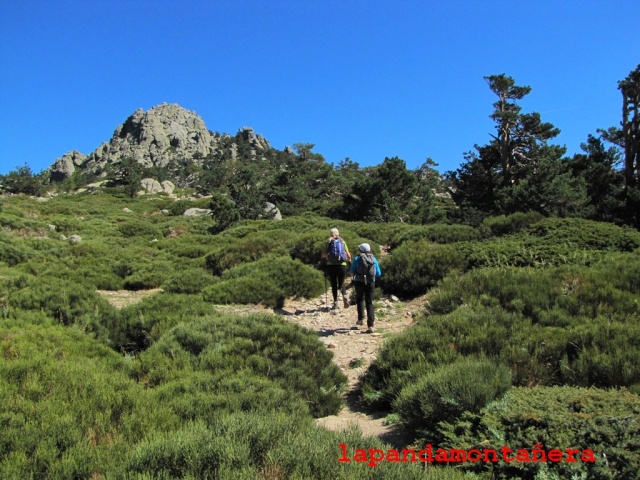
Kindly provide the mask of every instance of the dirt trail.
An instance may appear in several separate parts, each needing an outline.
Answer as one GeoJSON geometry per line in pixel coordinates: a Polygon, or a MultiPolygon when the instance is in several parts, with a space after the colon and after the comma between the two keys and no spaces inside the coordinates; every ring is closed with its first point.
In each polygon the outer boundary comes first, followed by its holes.
{"type": "MultiPolygon", "coordinates": [[[[376,436],[397,448],[406,446],[408,441],[397,427],[385,423],[386,412],[366,413],[360,405],[355,391],[359,378],[375,358],[386,337],[402,332],[414,322],[415,315],[422,307],[424,299],[419,298],[409,302],[394,301],[386,298],[376,301],[376,329],[374,334],[365,334],[366,326],[354,331],[357,314],[355,304],[345,309],[340,301],[340,308],[336,311],[330,311],[326,302],[332,303],[332,296],[330,290],[327,294],[310,300],[288,300],[283,308],[273,311],[285,319],[317,333],[321,341],[332,351],[334,362],[348,378],[348,385],[344,395],[345,405],[339,414],[317,419],[316,424],[332,431],[342,431],[355,425],[360,429],[365,436],[376,436]]],[[[134,303],[149,295],[161,292],[160,288],[155,290],[132,292],[122,291],[114,292],[98,291],[111,303],[118,308],[134,303]]],[[[254,305],[228,305],[214,307],[218,310],[226,311],[236,314],[244,314],[258,311],[263,313],[272,311],[254,305]]]]}
{"type": "MultiPolygon", "coordinates": [[[[366,326],[356,330],[352,329],[357,319],[357,314],[355,304],[344,310],[341,300],[339,309],[333,312],[329,311],[324,296],[312,300],[288,302],[283,309],[275,311],[288,320],[318,333],[319,338],[333,353],[333,361],[348,378],[348,387],[344,394],[345,407],[336,415],[316,419],[318,425],[333,431],[342,431],[354,425],[358,427],[365,436],[378,436],[384,441],[396,447],[406,446],[408,441],[397,427],[386,424],[385,418],[389,412],[366,413],[360,405],[355,391],[360,377],[376,357],[378,351],[387,337],[402,332],[414,322],[414,317],[421,307],[422,301],[418,299],[408,303],[385,298],[376,302],[376,328],[373,334],[365,334],[366,326]]],[[[329,291],[326,297],[332,304],[332,296],[329,291]]]]}

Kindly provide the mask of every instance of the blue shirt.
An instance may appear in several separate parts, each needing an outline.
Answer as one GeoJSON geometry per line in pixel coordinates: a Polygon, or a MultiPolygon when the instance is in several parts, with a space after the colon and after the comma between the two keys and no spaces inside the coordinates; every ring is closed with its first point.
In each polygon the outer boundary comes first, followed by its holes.
{"type": "MultiPolygon", "coordinates": [[[[354,275],[353,281],[358,281],[362,282],[364,279],[358,279],[357,270],[358,272],[358,265],[360,261],[360,255],[357,255],[352,263],[350,268],[350,272],[354,275]]],[[[382,275],[380,267],[377,258],[373,256],[374,263],[376,271],[376,279],[382,275]]],[[[375,278],[374,281],[375,283],[375,278]]]]}

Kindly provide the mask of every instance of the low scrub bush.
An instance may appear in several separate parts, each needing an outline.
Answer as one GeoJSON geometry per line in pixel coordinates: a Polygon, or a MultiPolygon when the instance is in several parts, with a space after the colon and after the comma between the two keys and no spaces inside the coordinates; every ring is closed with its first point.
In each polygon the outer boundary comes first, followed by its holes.
{"type": "Polygon", "coordinates": [[[15,266],[35,256],[35,253],[24,245],[24,243],[19,241],[12,236],[8,234],[0,232],[0,260],[9,266],[15,266]]]}
{"type": "Polygon", "coordinates": [[[187,235],[181,236],[179,240],[175,238],[166,238],[159,241],[158,248],[169,253],[175,257],[195,259],[203,257],[213,249],[210,237],[191,235],[187,235]]]}
{"type": "Polygon", "coordinates": [[[157,238],[162,236],[160,229],[148,221],[140,219],[128,220],[118,225],[119,232],[126,238],[140,237],[147,238],[157,238]]]}
{"type": "Polygon", "coordinates": [[[112,328],[112,333],[114,348],[118,351],[133,353],[144,350],[156,341],[165,333],[179,324],[196,320],[212,314],[211,304],[203,300],[197,295],[177,294],[166,292],[146,297],[138,303],[127,306],[118,312],[117,322],[112,328]]]}
{"type": "Polygon", "coordinates": [[[415,227],[403,234],[396,237],[391,248],[396,248],[406,242],[413,242],[421,240],[442,244],[454,243],[465,241],[473,241],[481,238],[481,230],[465,225],[434,224],[420,227],[415,227]]]}
{"type": "Polygon", "coordinates": [[[500,452],[504,445],[514,450],[508,455],[513,459],[521,448],[530,452],[535,449],[544,450],[545,459],[551,449],[560,449],[562,461],[540,461],[542,453],[535,454],[539,461],[533,461],[534,452],[527,454],[531,461],[497,462],[468,462],[459,464],[458,468],[463,471],[470,471],[497,479],[584,478],[599,480],[624,480],[637,477],[640,467],[640,453],[637,433],[640,429],[640,397],[623,390],[606,390],[565,387],[539,387],[535,388],[512,388],[503,398],[488,405],[478,414],[468,413],[457,421],[440,426],[447,440],[441,444],[441,448],[494,449],[500,452]],[[583,452],[594,460],[583,461],[583,452]],[[577,450],[568,455],[567,448],[577,450]],[[568,460],[572,455],[575,461],[568,460]]]}
{"type": "Polygon", "coordinates": [[[182,216],[187,209],[193,208],[208,208],[208,205],[203,207],[200,206],[196,207],[191,200],[177,200],[173,201],[164,201],[164,205],[160,205],[169,211],[169,215],[176,216],[182,216]]]}
{"type": "Polygon", "coordinates": [[[416,296],[424,293],[452,271],[465,267],[465,254],[453,245],[437,245],[422,240],[405,242],[381,262],[383,290],[401,295],[416,296]]]}
{"type": "Polygon", "coordinates": [[[285,305],[286,296],[282,289],[275,284],[271,283],[271,279],[266,276],[236,278],[232,280],[222,281],[207,287],[203,288],[203,297],[206,301],[217,304],[260,304],[266,307],[277,308],[281,308],[285,305]]]}
{"type": "Polygon", "coordinates": [[[604,252],[599,250],[579,249],[568,243],[562,244],[549,243],[543,240],[525,235],[521,236],[513,235],[493,239],[463,246],[467,253],[467,269],[518,267],[526,267],[541,268],[568,264],[589,265],[603,256],[604,252]]]}
{"type": "Polygon", "coordinates": [[[542,239],[548,244],[569,244],[575,249],[583,249],[626,252],[632,251],[640,246],[640,232],[630,228],[619,227],[610,223],[598,222],[575,218],[548,218],[533,225],[525,231],[528,235],[542,239]]]}
{"type": "Polygon", "coordinates": [[[487,358],[461,357],[453,363],[434,370],[422,376],[414,383],[405,387],[394,402],[394,410],[398,412],[404,425],[411,431],[415,432],[428,443],[438,444],[444,439],[436,432],[439,422],[456,420],[465,412],[479,412],[482,407],[501,396],[509,389],[511,382],[511,373],[508,368],[487,358]]]}
{"type": "Polygon", "coordinates": [[[58,326],[29,327],[23,328],[0,328],[0,383],[0,423],[3,427],[0,442],[0,478],[88,478],[112,469],[128,455],[131,443],[142,439],[142,432],[175,427],[177,418],[163,405],[151,405],[143,387],[133,382],[129,376],[129,364],[124,358],[76,330],[58,326]]]}
{"type": "Polygon", "coordinates": [[[48,218],[48,223],[55,226],[55,233],[60,234],[67,236],[74,234],[81,234],[84,227],[84,220],[73,215],[54,215],[48,218]]]}
{"type": "Polygon", "coordinates": [[[482,227],[489,229],[492,236],[500,236],[507,235],[519,232],[530,226],[539,222],[545,219],[544,215],[537,212],[517,212],[510,215],[503,215],[485,218],[482,222],[482,227]]]}
{"type": "Polygon", "coordinates": [[[270,253],[282,255],[288,255],[288,250],[286,242],[289,235],[285,232],[269,232],[256,235],[250,235],[227,245],[221,246],[216,249],[207,255],[205,259],[207,267],[211,270],[214,275],[220,276],[227,270],[244,263],[255,261],[270,253]]]}
{"type": "Polygon", "coordinates": [[[307,421],[275,414],[265,417],[254,412],[223,416],[210,425],[206,425],[201,422],[191,422],[172,434],[162,434],[144,439],[132,454],[126,471],[145,478],[170,478],[279,479],[311,479],[362,480],[377,479],[400,480],[455,480],[472,479],[453,469],[425,469],[422,463],[397,463],[361,461],[338,462],[337,458],[342,454],[339,444],[346,444],[348,459],[355,458],[355,449],[363,450],[368,457],[385,453],[389,447],[375,438],[365,438],[355,429],[341,434],[314,427],[307,421]]]}
{"type": "Polygon", "coordinates": [[[163,285],[164,291],[171,293],[196,294],[200,293],[204,288],[217,282],[218,280],[209,273],[201,269],[193,269],[193,268],[174,273],[163,285]]]}
{"type": "Polygon", "coordinates": [[[42,312],[61,325],[73,325],[89,333],[105,343],[110,344],[110,329],[115,324],[116,313],[112,306],[98,295],[92,287],[52,277],[36,277],[24,275],[8,279],[3,285],[5,306],[10,311],[13,318],[20,317],[22,311],[31,311],[42,312]]]}
{"type": "Polygon", "coordinates": [[[133,246],[127,249],[114,248],[114,252],[117,251],[121,253],[114,257],[110,267],[111,272],[123,280],[123,287],[128,290],[140,290],[157,288],[164,284],[175,272],[184,267],[184,261],[176,258],[167,253],[153,247],[133,246]]]}
{"type": "Polygon", "coordinates": [[[563,265],[590,265],[603,257],[606,252],[630,252],[640,246],[640,233],[634,230],[609,224],[579,219],[548,218],[537,222],[518,233],[488,240],[460,245],[468,254],[466,269],[489,267],[543,267],[563,265]]]}
{"type": "Polygon", "coordinates": [[[343,226],[363,238],[371,239],[374,242],[381,245],[399,245],[397,238],[405,234],[421,227],[405,223],[383,223],[361,222],[351,222],[343,226]]]}
{"type": "Polygon", "coordinates": [[[209,382],[219,383],[222,378],[234,376],[238,373],[246,370],[256,375],[270,380],[282,388],[292,393],[306,404],[315,417],[337,413],[342,404],[339,392],[347,379],[331,361],[332,355],[313,333],[270,315],[251,315],[234,318],[223,316],[206,318],[177,326],[168,332],[157,342],[140,356],[140,375],[145,377],[148,384],[158,386],[181,380],[190,372],[206,372],[210,380],[200,382],[201,388],[207,388],[209,382]]]}
{"type": "Polygon", "coordinates": [[[463,275],[453,275],[445,279],[431,298],[429,312],[436,314],[442,314],[449,313],[460,306],[475,301],[486,306],[498,305],[506,310],[521,313],[536,322],[540,312],[554,307],[559,300],[560,293],[557,289],[557,283],[548,270],[543,270],[512,268],[484,268],[473,270],[463,275]]]}
{"type": "MultiPolygon", "coordinates": [[[[450,315],[430,316],[427,322],[423,320],[402,334],[389,339],[380,350],[376,359],[361,379],[359,384],[365,404],[379,408],[390,407],[406,386],[417,383],[421,377],[466,356],[486,356],[495,360],[501,359],[503,349],[509,345],[509,339],[521,326],[516,315],[497,308],[459,309],[450,315]]],[[[505,360],[504,365],[510,366],[505,360]]]]}
{"type": "MultiPolygon", "coordinates": [[[[322,264],[321,259],[322,252],[326,245],[328,234],[325,230],[316,229],[310,232],[306,232],[297,238],[290,252],[292,258],[297,259],[305,264],[315,266],[320,268],[322,264]]],[[[352,247],[347,244],[352,252],[355,247],[352,247]]]]}
{"type": "Polygon", "coordinates": [[[133,291],[158,288],[164,284],[171,276],[174,272],[174,266],[169,263],[156,260],[143,266],[138,266],[135,271],[126,277],[123,283],[124,289],[133,291]]]}
{"type": "Polygon", "coordinates": [[[232,303],[249,304],[261,304],[271,307],[282,307],[286,298],[310,298],[320,295],[324,290],[322,273],[309,266],[305,265],[298,260],[292,260],[288,257],[270,255],[254,262],[242,264],[223,273],[221,281],[203,289],[203,295],[204,299],[213,303],[224,304],[232,303]]]}
{"type": "MultiPolygon", "coordinates": [[[[489,310],[472,315],[450,314],[437,323],[430,337],[418,330],[410,333],[424,337],[409,340],[404,338],[384,347],[378,358],[363,378],[363,399],[371,403],[380,402],[384,405],[394,400],[405,385],[415,381],[421,374],[437,368],[458,355],[473,355],[486,354],[499,359],[511,369],[514,384],[523,386],[565,384],[585,386],[626,386],[637,392],[640,383],[632,352],[637,350],[639,334],[637,325],[624,337],[624,327],[610,328],[608,335],[600,332],[604,320],[591,326],[586,321],[582,328],[584,332],[567,330],[563,328],[532,326],[520,321],[513,326],[499,322],[492,322],[488,315],[489,310]],[[457,327],[456,321],[466,317],[481,322],[474,325],[468,324],[465,331],[460,331],[456,334],[446,332],[445,326],[457,327]],[[419,349],[411,345],[431,345],[432,350],[419,349]],[[473,332],[478,328],[486,329],[485,333],[473,332]],[[591,339],[596,336],[600,338],[597,343],[591,339]]],[[[493,310],[495,317],[509,319],[501,310],[493,310]]],[[[517,316],[512,316],[512,321],[517,321],[517,316]]]]}

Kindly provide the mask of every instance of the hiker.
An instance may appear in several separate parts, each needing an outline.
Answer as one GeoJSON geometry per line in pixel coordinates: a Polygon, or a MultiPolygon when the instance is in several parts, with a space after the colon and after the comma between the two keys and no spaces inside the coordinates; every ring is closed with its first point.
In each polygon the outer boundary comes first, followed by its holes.
{"type": "Polygon", "coordinates": [[[373,302],[375,283],[375,279],[382,274],[377,260],[371,252],[370,244],[364,243],[358,246],[359,253],[351,265],[350,270],[353,275],[353,283],[356,294],[357,313],[358,317],[355,329],[362,325],[366,310],[367,322],[367,329],[366,333],[374,333],[374,328],[375,316],[373,302]]]}
{"type": "Polygon", "coordinates": [[[330,229],[331,234],[323,251],[322,258],[326,259],[326,266],[325,275],[329,277],[333,296],[333,303],[332,310],[338,309],[338,289],[342,293],[344,308],[349,308],[349,301],[346,292],[346,287],[344,283],[348,268],[348,262],[350,262],[352,257],[344,240],[339,236],[339,232],[337,228],[330,229]]]}

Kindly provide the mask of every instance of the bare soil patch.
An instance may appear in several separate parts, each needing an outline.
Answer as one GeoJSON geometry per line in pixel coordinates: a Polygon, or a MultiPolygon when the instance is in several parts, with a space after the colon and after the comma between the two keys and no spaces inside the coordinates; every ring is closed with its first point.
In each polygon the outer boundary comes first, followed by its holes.
{"type": "Polygon", "coordinates": [[[132,291],[126,290],[109,291],[107,290],[97,290],[97,293],[101,295],[113,306],[118,309],[137,303],[146,297],[163,291],[162,289],[156,288],[156,289],[132,291]]]}
{"type": "MultiPolygon", "coordinates": [[[[343,395],[346,406],[336,415],[316,419],[316,424],[331,431],[343,431],[356,426],[366,436],[376,436],[397,448],[405,447],[410,441],[397,426],[387,424],[386,419],[388,412],[366,412],[359,402],[356,390],[359,378],[376,358],[379,350],[386,338],[402,332],[412,324],[417,313],[424,305],[424,298],[419,298],[408,302],[396,301],[386,298],[376,302],[376,317],[375,334],[365,334],[366,326],[354,330],[357,314],[355,304],[345,309],[340,301],[340,308],[334,312],[329,309],[326,300],[332,303],[331,292],[314,299],[287,300],[284,308],[272,310],[258,305],[215,305],[213,309],[240,315],[252,313],[275,313],[290,321],[317,333],[319,338],[333,354],[333,361],[348,378],[347,388],[343,395]]],[[[162,291],[161,289],[139,291],[97,291],[118,309],[140,301],[146,297],[162,291]]]]}

